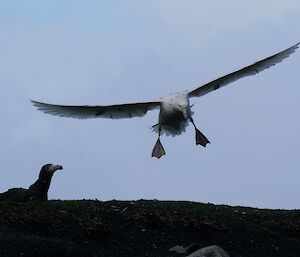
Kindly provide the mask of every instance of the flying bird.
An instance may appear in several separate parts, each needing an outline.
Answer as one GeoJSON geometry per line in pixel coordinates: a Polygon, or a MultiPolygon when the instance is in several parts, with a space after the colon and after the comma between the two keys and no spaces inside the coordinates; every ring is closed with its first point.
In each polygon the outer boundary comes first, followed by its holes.
{"type": "Polygon", "coordinates": [[[48,192],[53,174],[58,170],[62,170],[64,168],[60,165],[46,164],[41,168],[38,179],[27,189],[21,188],[12,188],[5,192],[0,194],[0,201],[5,201],[26,202],[32,200],[43,201],[47,201],[48,199],[48,192]]]}
{"type": "Polygon", "coordinates": [[[144,116],[149,110],[160,109],[158,123],[152,126],[153,131],[158,132],[158,137],[152,152],[152,157],[159,158],[166,154],[159,137],[163,134],[175,136],[184,132],[190,121],[195,130],[196,145],[200,145],[204,147],[210,142],[207,138],[196,126],[192,117],[193,115],[189,99],[195,97],[200,97],[229,84],[241,78],[254,75],[280,62],[291,55],[299,46],[300,42],[278,53],[256,62],[250,65],[209,82],[194,89],[176,93],[172,93],[155,101],[131,103],[110,105],[89,106],[89,105],[82,106],[68,105],[59,105],[40,102],[32,100],[33,105],[39,110],[45,113],[63,117],[69,117],[81,119],[98,118],[107,118],[116,119],[138,117],[144,116]]]}

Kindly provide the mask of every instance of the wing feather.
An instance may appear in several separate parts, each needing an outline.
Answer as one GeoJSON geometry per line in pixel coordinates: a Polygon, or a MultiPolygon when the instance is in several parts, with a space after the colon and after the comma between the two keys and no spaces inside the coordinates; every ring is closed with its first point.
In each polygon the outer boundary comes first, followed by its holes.
{"type": "Polygon", "coordinates": [[[204,95],[213,91],[229,84],[241,78],[254,75],[280,62],[294,53],[299,46],[300,42],[285,50],[264,59],[253,64],[231,73],[221,77],[208,83],[197,88],[189,92],[188,95],[190,97],[199,97],[204,95]]]}
{"type": "Polygon", "coordinates": [[[140,117],[144,116],[147,112],[149,110],[155,109],[160,107],[160,102],[151,102],[133,103],[112,105],[100,106],[88,106],[90,105],[82,106],[62,105],[58,105],[40,102],[31,100],[34,106],[39,110],[45,113],[57,116],[64,117],[69,117],[81,119],[98,118],[105,118],[118,119],[125,118],[140,117]]]}

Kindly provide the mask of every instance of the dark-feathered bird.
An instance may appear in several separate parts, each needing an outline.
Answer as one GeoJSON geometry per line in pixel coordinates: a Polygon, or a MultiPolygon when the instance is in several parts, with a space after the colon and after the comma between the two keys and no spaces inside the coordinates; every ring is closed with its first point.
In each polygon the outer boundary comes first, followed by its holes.
{"type": "Polygon", "coordinates": [[[60,165],[47,164],[42,167],[39,174],[39,178],[27,189],[21,188],[12,188],[5,192],[0,194],[0,201],[9,201],[24,202],[32,200],[45,201],[49,200],[48,199],[48,192],[53,174],[58,170],[62,170],[64,168],[60,165]]]}

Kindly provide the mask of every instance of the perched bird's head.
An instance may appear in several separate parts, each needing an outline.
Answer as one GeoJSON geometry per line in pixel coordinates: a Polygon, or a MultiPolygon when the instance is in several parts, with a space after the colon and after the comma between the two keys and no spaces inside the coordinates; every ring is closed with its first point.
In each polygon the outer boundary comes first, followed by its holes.
{"type": "Polygon", "coordinates": [[[51,178],[53,176],[54,172],[58,170],[62,170],[64,168],[60,165],[47,164],[43,166],[40,172],[39,177],[40,178],[44,179],[51,178]]]}

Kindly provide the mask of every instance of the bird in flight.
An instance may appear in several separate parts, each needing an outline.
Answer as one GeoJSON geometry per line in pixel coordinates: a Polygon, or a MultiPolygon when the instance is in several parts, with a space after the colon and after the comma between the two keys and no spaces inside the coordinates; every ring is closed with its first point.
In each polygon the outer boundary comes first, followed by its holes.
{"type": "Polygon", "coordinates": [[[116,119],[138,117],[144,116],[149,110],[160,109],[158,123],[152,126],[153,131],[158,132],[158,137],[152,152],[152,157],[159,158],[166,154],[164,148],[160,141],[160,137],[163,133],[174,136],[179,135],[184,132],[190,121],[195,130],[196,145],[200,145],[204,147],[210,142],[206,137],[196,126],[192,116],[191,105],[188,99],[195,97],[200,97],[229,84],[241,78],[254,75],[280,62],[291,55],[299,46],[300,42],[287,49],[233,72],[200,86],[194,89],[176,93],[172,93],[155,101],[107,105],[90,106],[88,105],[81,106],[71,105],[59,105],[40,102],[32,100],[33,105],[39,110],[48,114],[64,117],[69,117],[81,119],[98,118],[107,118],[116,119]]]}

